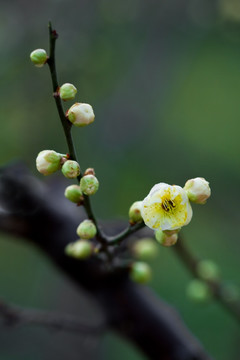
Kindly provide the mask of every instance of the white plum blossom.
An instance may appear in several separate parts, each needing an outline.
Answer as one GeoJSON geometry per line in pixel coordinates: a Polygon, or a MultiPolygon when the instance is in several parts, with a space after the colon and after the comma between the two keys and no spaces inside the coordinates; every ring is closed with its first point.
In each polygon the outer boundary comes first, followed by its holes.
{"type": "Polygon", "coordinates": [[[174,230],[179,229],[183,226],[188,224],[191,220],[192,216],[192,210],[186,191],[182,187],[175,185],[169,185],[165,183],[160,183],[153,186],[153,187],[148,195],[142,202],[141,214],[144,222],[148,227],[154,230],[174,230]]]}

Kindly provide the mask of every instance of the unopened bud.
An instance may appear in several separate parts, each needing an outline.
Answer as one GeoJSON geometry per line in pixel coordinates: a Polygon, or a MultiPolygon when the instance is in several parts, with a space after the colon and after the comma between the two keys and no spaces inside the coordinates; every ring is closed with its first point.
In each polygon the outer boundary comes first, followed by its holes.
{"type": "Polygon", "coordinates": [[[134,243],[133,247],[132,251],[133,249],[134,256],[140,260],[146,260],[155,258],[158,253],[159,249],[159,248],[156,243],[152,238],[142,238],[134,243]]]}
{"type": "Polygon", "coordinates": [[[197,177],[198,178],[191,179],[187,181],[184,187],[184,189],[187,193],[189,200],[195,203],[200,204],[204,204],[211,194],[211,190],[209,186],[209,182],[207,181],[203,178],[197,177]]]}
{"type": "Polygon", "coordinates": [[[80,181],[80,188],[81,190],[84,194],[89,196],[95,194],[97,191],[99,187],[99,183],[97,179],[94,175],[85,175],[87,176],[83,176],[80,181]]]}
{"type": "Polygon", "coordinates": [[[131,224],[135,224],[135,223],[143,221],[141,213],[142,201],[135,201],[131,206],[129,210],[129,220],[131,224]]]}
{"type": "Polygon", "coordinates": [[[178,235],[177,231],[167,231],[157,230],[155,233],[155,237],[158,242],[162,245],[168,247],[176,244],[176,243],[178,239],[178,235]]]}
{"type": "Polygon", "coordinates": [[[80,174],[80,167],[78,163],[76,161],[72,160],[68,160],[63,164],[62,168],[62,172],[65,177],[71,179],[77,178],[80,174]]]}
{"type": "Polygon", "coordinates": [[[37,49],[33,51],[32,51],[30,55],[30,58],[32,62],[33,62],[36,67],[42,67],[46,62],[48,57],[46,51],[43,49],[37,49]]]}
{"type": "Polygon", "coordinates": [[[192,300],[196,302],[205,302],[210,299],[212,294],[210,289],[208,285],[204,283],[204,282],[197,279],[194,279],[189,283],[187,288],[186,291],[187,296],[192,300]]]}
{"type": "Polygon", "coordinates": [[[84,220],[84,221],[80,223],[76,231],[78,236],[82,239],[91,239],[96,236],[97,230],[95,224],[90,220],[84,220]]]}
{"type": "Polygon", "coordinates": [[[68,83],[66,83],[62,85],[59,90],[59,95],[61,99],[65,101],[69,100],[73,100],[74,99],[77,92],[77,91],[76,87],[72,84],[68,83]]]}
{"type": "Polygon", "coordinates": [[[85,240],[79,240],[75,242],[68,244],[65,249],[65,253],[69,256],[79,259],[85,259],[90,257],[92,253],[92,246],[89,241],[85,240]]]}
{"type": "Polygon", "coordinates": [[[132,264],[130,272],[130,276],[131,280],[137,283],[144,284],[150,281],[151,279],[152,274],[150,266],[146,263],[142,262],[136,262],[132,264]]]}
{"type": "Polygon", "coordinates": [[[53,150],[44,150],[39,153],[36,159],[36,166],[38,171],[44,175],[49,175],[55,172],[61,168],[61,164],[62,154],[58,153],[53,150]]]}
{"type": "Polygon", "coordinates": [[[80,186],[76,185],[70,185],[65,189],[65,193],[64,194],[66,198],[72,202],[77,203],[79,203],[81,199],[82,193],[80,189],[80,186]]]}
{"type": "Polygon", "coordinates": [[[200,278],[201,278],[205,280],[218,280],[220,272],[218,267],[213,261],[209,260],[202,260],[198,262],[197,267],[197,272],[200,278]]]}
{"type": "Polygon", "coordinates": [[[88,125],[94,121],[95,117],[92,106],[88,104],[82,103],[76,103],[72,106],[71,106],[66,115],[69,121],[74,125],[78,127],[82,127],[88,125]]]}

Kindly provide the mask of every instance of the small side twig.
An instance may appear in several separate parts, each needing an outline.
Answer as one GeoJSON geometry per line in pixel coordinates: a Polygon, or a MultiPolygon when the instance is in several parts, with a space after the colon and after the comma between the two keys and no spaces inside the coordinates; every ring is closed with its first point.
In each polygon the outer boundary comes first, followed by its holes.
{"type": "Polygon", "coordinates": [[[71,332],[75,332],[89,335],[93,336],[100,335],[106,327],[102,324],[95,326],[84,324],[80,321],[75,319],[73,316],[54,313],[46,311],[25,308],[10,304],[0,300],[0,317],[2,318],[6,325],[12,326],[17,325],[36,325],[51,329],[71,332]]]}
{"type": "Polygon", "coordinates": [[[236,318],[239,323],[240,321],[240,304],[239,300],[233,300],[229,301],[231,294],[220,280],[207,280],[200,278],[198,274],[197,267],[200,261],[186,246],[182,238],[173,246],[173,247],[177,255],[181,259],[185,266],[190,272],[193,276],[200,279],[208,285],[211,290],[211,292],[216,300],[232,315],[236,318]]]}
{"type": "Polygon", "coordinates": [[[120,242],[122,241],[130,235],[131,235],[146,226],[144,222],[140,222],[133,225],[129,224],[129,226],[121,232],[118,234],[114,236],[108,237],[107,238],[108,245],[114,245],[122,243],[120,242]]]}

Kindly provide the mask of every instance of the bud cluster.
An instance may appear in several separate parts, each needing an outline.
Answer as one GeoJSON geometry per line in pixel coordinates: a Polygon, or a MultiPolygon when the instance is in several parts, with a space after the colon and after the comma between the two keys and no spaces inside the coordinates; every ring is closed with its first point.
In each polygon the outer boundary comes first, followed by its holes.
{"type": "Polygon", "coordinates": [[[93,221],[89,220],[85,220],[81,222],[77,228],[76,232],[80,239],[73,243],[68,244],[66,248],[65,249],[65,253],[69,256],[74,257],[78,259],[85,259],[89,258],[92,254],[93,250],[93,246],[89,240],[95,237],[97,233],[97,229],[93,221]]]}
{"type": "Polygon", "coordinates": [[[68,160],[68,155],[57,153],[56,151],[52,150],[44,150],[39,153],[36,159],[36,166],[38,171],[44,175],[50,175],[55,172],[61,169],[64,176],[70,179],[72,179],[77,178],[80,174],[80,168],[79,164],[75,161],[71,160],[68,160]]]}
{"type": "MultiPolygon", "coordinates": [[[[66,114],[66,118],[74,125],[78,127],[83,127],[92,123],[95,119],[95,115],[92,107],[90,104],[77,102],[67,110],[66,114]]],[[[54,96],[58,96],[64,101],[68,101],[74,99],[77,93],[77,88],[73,84],[69,83],[65,83],[59,87],[54,94],[54,96]]],[[[40,67],[47,63],[48,57],[47,52],[43,49],[37,49],[31,52],[30,57],[31,61],[33,62],[35,66],[40,67]]]]}

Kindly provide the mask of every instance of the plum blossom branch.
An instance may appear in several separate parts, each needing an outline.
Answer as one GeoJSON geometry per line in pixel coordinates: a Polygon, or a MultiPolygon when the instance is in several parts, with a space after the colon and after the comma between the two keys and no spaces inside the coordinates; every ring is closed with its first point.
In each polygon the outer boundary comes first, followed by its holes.
{"type": "Polygon", "coordinates": [[[228,312],[235,317],[239,323],[240,321],[240,303],[239,299],[232,299],[231,291],[227,289],[227,288],[220,280],[216,279],[206,280],[208,279],[203,279],[199,275],[198,269],[198,265],[201,260],[196,257],[187,247],[183,239],[184,238],[179,238],[178,242],[173,246],[173,248],[178,256],[186,267],[194,277],[201,279],[210,289],[213,296],[228,312]]]}
{"type": "MultiPolygon", "coordinates": [[[[55,101],[58,112],[64,131],[68,146],[69,151],[70,159],[74,160],[78,162],[73,140],[71,133],[72,124],[68,120],[65,115],[62,105],[60,97],[56,95],[59,87],[57,76],[55,57],[55,46],[58,35],[56,31],[52,29],[51,23],[49,23],[49,33],[50,51],[50,55],[47,61],[50,71],[55,101]]],[[[89,219],[93,221],[97,229],[97,235],[100,240],[101,241],[105,242],[103,235],[102,235],[96,219],[92,209],[89,197],[84,194],[84,201],[83,205],[85,209],[89,219]]],[[[82,177],[81,173],[77,178],[79,183],[82,177]]]]}
{"type": "MultiPolygon", "coordinates": [[[[55,54],[55,49],[56,41],[58,37],[57,31],[53,29],[50,21],[49,26],[50,57],[48,57],[47,62],[49,66],[52,82],[54,97],[59,116],[63,127],[69,151],[70,159],[74,160],[78,162],[73,140],[71,133],[72,124],[65,115],[60,97],[58,95],[59,84],[58,84],[56,67],[55,54]]],[[[108,245],[112,245],[118,243],[129,235],[132,234],[139,229],[144,226],[144,224],[140,225],[132,226],[127,227],[127,229],[113,237],[109,237],[104,234],[99,226],[96,218],[92,209],[89,197],[83,193],[84,199],[83,205],[85,209],[89,219],[93,221],[96,227],[97,231],[96,237],[106,250],[108,245]]],[[[77,178],[79,183],[83,175],[80,174],[77,178]]]]}

